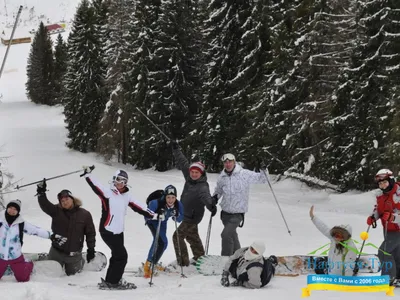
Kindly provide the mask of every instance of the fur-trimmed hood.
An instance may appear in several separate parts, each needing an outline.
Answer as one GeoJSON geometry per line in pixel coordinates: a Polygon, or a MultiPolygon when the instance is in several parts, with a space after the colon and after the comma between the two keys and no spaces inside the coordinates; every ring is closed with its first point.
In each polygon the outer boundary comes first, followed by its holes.
{"type": "MultiPolygon", "coordinates": [[[[72,198],[73,199],[74,207],[78,208],[82,206],[82,201],[78,198],[74,196],[70,198],[72,198]]],[[[59,203],[58,205],[62,208],[61,204],[59,203]]]]}
{"type": "Polygon", "coordinates": [[[338,225],[333,227],[330,231],[331,236],[335,235],[333,234],[336,233],[340,233],[343,237],[345,241],[350,239],[352,235],[352,229],[351,225],[347,224],[343,225],[338,225]]]}

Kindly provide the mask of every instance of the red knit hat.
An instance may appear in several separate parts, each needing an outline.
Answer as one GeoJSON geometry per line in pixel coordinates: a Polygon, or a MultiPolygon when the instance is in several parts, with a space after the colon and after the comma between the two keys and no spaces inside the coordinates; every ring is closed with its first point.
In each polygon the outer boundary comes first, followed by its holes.
{"type": "Polygon", "coordinates": [[[205,165],[201,162],[195,162],[191,164],[189,168],[189,171],[193,170],[197,170],[198,171],[202,174],[204,173],[205,169],[205,165]]]}

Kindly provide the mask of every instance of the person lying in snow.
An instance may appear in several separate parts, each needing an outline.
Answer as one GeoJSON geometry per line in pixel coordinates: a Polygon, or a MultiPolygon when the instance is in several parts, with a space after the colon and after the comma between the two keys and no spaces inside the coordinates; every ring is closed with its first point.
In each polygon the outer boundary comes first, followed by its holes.
{"type": "Polygon", "coordinates": [[[17,199],[18,200],[13,200],[8,203],[5,211],[0,212],[0,278],[2,277],[9,266],[18,282],[24,282],[29,281],[34,265],[32,261],[26,261],[22,253],[23,237],[23,233],[38,236],[47,239],[51,239],[53,243],[64,244],[67,240],[67,238],[61,236],[42,229],[24,221],[20,215],[21,207],[21,201],[17,199]]]}
{"type": "Polygon", "coordinates": [[[310,215],[312,221],[318,230],[329,239],[331,240],[331,244],[328,255],[327,261],[325,261],[323,266],[317,266],[319,269],[323,267],[327,270],[328,274],[347,276],[353,276],[353,272],[358,251],[352,239],[351,240],[352,229],[350,225],[337,225],[331,228],[328,227],[321,219],[314,215],[314,206],[311,206],[310,215]]]}
{"type": "Polygon", "coordinates": [[[265,246],[263,242],[256,241],[251,244],[251,246],[238,249],[229,259],[224,268],[221,280],[221,285],[226,287],[233,286],[241,286],[252,289],[258,289],[269,283],[275,273],[275,268],[278,263],[276,256],[271,255],[268,259],[263,258],[263,254],[265,251],[265,246]],[[229,274],[236,280],[230,284],[229,280],[229,274]]]}

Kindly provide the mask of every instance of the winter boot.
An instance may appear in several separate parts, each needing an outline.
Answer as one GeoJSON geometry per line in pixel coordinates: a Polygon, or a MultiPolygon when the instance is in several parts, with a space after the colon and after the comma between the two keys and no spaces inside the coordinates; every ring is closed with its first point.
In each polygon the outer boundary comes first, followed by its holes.
{"type": "Polygon", "coordinates": [[[147,261],[146,262],[144,265],[144,269],[143,267],[144,273],[144,278],[150,278],[151,276],[151,262],[147,261]]]}
{"type": "Polygon", "coordinates": [[[161,272],[165,272],[166,271],[166,267],[165,267],[160,264],[156,264],[155,267],[156,270],[161,272]]]}

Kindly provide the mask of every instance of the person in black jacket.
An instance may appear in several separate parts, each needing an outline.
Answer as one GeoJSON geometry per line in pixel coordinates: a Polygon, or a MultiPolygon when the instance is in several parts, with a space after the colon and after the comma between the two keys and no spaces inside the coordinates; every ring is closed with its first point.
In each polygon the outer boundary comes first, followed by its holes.
{"type": "Polygon", "coordinates": [[[184,188],[180,198],[184,208],[184,218],[177,230],[179,233],[179,242],[181,257],[179,256],[178,241],[178,235],[176,231],[173,235],[173,241],[178,264],[182,266],[189,266],[190,262],[187,248],[185,240],[189,243],[193,254],[193,259],[192,263],[195,263],[199,257],[204,255],[205,251],[198,230],[198,224],[202,221],[205,211],[205,206],[211,213],[212,217],[216,215],[217,210],[216,203],[216,199],[211,196],[208,183],[204,164],[197,162],[190,164],[179,148],[179,146],[176,142],[172,142],[173,154],[176,160],[178,167],[182,170],[185,180],[184,188]]]}
{"type": "Polygon", "coordinates": [[[46,179],[37,185],[37,190],[38,200],[41,210],[52,218],[51,228],[53,232],[68,239],[66,243],[62,245],[56,242],[53,242],[49,252],[49,259],[58,261],[65,269],[66,275],[73,275],[81,271],[85,263],[82,257],[82,251],[84,239],[86,236],[87,252],[86,260],[89,262],[95,257],[95,241],[96,232],[91,213],[82,207],[82,202],[68,190],[63,190],[57,195],[58,203],[54,204],[49,201],[46,195],[46,179]]]}

